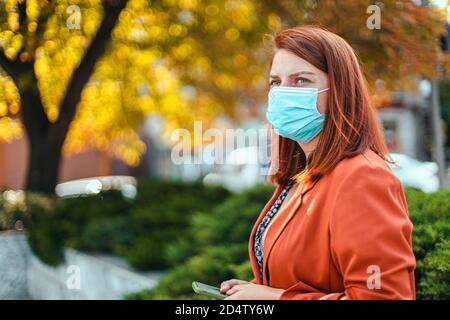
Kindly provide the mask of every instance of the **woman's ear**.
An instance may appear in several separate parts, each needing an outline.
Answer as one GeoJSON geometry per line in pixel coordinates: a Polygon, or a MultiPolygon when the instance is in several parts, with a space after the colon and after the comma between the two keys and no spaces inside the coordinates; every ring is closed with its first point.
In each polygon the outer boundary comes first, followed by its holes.
{"type": "Polygon", "coordinates": [[[322,114],[326,114],[328,109],[328,103],[331,89],[321,93],[318,95],[317,104],[317,110],[322,114]]]}

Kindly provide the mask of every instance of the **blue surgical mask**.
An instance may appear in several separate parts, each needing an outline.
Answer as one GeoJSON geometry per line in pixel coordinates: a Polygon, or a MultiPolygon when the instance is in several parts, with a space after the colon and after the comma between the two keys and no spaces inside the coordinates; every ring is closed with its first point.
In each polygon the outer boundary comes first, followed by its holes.
{"type": "Polygon", "coordinates": [[[285,87],[277,86],[270,89],[268,96],[268,108],[266,114],[267,119],[272,125],[276,133],[281,136],[287,138],[303,143],[308,142],[319,134],[323,127],[325,115],[320,113],[317,108],[317,101],[319,93],[329,90],[329,88],[324,89],[319,91],[318,88],[285,87]]]}

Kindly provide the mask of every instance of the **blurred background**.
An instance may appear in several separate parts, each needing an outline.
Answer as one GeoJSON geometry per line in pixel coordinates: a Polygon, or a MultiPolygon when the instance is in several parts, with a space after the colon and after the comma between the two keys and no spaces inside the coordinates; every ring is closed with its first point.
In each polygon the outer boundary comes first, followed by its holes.
{"type": "Polygon", "coordinates": [[[398,164],[391,167],[405,188],[411,217],[415,225],[414,248],[418,263],[416,278],[419,299],[448,299],[450,291],[450,77],[450,9],[448,1],[277,0],[273,1],[239,0],[56,0],[5,0],[0,3],[0,228],[0,275],[9,284],[0,289],[0,298],[47,299],[155,299],[202,298],[193,295],[190,285],[193,280],[215,284],[229,278],[252,279],[246,244],[253,224],[274,186],[262,185],[266,164],[254,160],[259,147],[247,141],[226,153],[224,163],[216,164],[206,161],[179,163],[173,162],[174,131],[181,128],[189,134],[189,155],[203,160],[216,151],[214,141],[202,134],[195,134],[195,122],[200,120],[203,132],[211,127],[223,133],[228,129],[260,130],[266,127],[265,115],[270,37],[284,28],[308,24],[320,25],[340,35],[350,43],[360,58],[391,155],[398,164]]]}

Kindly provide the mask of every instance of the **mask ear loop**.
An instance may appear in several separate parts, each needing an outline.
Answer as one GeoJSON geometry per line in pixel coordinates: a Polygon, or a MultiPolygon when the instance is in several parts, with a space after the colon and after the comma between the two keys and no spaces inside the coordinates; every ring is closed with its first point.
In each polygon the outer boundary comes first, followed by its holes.
{"type": "Polygon", "coordinates": [[[326,88],[321,90],[320,91],[319,89],[318,94],[326,91],[330,90],[330,88],[326,88]]]}

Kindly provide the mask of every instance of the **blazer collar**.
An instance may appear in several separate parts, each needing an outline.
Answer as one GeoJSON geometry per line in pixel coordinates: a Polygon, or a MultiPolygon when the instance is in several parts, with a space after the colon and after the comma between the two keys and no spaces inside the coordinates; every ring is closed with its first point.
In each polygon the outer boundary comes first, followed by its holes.
{"type": "Polygon", "coordinates": [[[318,180],[311,183],[304,183],[300,186],[300,190],[298,193],[297,199],[290,199],[288,207],[284,207],[282,211],[288,211],[288,216],[285,218],[280,227],[275,230],[271,229],[274,234],[271,238],[266,235],[264,242],[263,274],[263,278],[262,280],[259,274],[259,269],[253,249],[254,240],[254,236],[260,223],[283,189],[283,185],[278,185],[270,200],[267,202],[252,229],[249,241],[250,262],[257,282],[261,284],[268,284],[267,263],[269,255],[276,241],[279,237],[300,206],[303,200],[303,196],[315,186],[318,180]]]}

